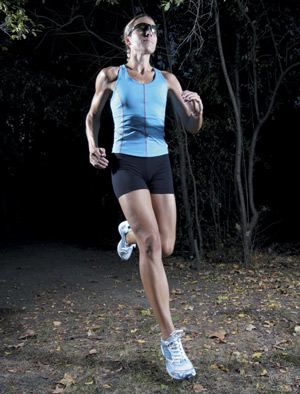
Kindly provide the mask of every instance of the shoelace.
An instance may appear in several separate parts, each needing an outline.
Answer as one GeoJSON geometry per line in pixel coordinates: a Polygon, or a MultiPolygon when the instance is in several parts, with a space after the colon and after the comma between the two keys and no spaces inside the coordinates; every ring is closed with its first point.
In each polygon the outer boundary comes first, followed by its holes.
{"type": "Polygon", "coordinates": [[[171,351],[172,357],[172,362],[176,363],[180,363],[184,361],[186,359],[186,355],[184,350],[182,346],[181,339],[182,330],[179,330],[174,332],[174,338],[168,345],[169,350],[171,351]]]}

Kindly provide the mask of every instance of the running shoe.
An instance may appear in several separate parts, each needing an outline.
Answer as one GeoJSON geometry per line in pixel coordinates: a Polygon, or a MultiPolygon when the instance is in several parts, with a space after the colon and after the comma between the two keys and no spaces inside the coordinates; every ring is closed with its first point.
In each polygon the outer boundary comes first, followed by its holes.
{"type": "Polygon", "coordinates": [[[134,248],[136,247],[136,244],[128,244],[126,241],[126,235],[131,229],[127,221],[124,221],[118,225],[118,230],[121,236],[121,239],[119,243],[118,242],[117,251],[118,253],[120,258],[124,260],[128,260],[130,257],[134,248]]]}
{"type": "Polygon", "coordinates": [[[181,337],[184,330],[175,330],[171,335],[166,341],[161,340],[161,347],[162,353],[166,360],[166,367],[167,371],[172,378],[180,380],[187,378],[194,377],[196,374],[195,370],[191,362],[188,358],[184,350],[181,341],[181,337]]]}

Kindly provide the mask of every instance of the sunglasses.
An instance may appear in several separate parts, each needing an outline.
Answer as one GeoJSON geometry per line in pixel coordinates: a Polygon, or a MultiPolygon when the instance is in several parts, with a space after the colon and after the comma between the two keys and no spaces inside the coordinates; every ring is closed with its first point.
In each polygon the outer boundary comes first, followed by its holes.
{"type": "Polygon", "coordinates": [[[127,35],[129,36],[133,31],[137,30],[145,34],[148,31],[149,27],[152,33],[153,34],[157,35],[157,29],[156,25],[152,25],[147,23],[140,23],[134,26],[133,26],[127,35]]]}

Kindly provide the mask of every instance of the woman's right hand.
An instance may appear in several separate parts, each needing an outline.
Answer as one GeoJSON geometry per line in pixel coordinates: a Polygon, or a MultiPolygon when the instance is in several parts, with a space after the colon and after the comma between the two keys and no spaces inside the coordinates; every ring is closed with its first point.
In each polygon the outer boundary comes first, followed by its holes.
{"type": "Polygon", "coordinates": [[[89,154],[90,162],[95,168],[100,169],[104,169],[108,167],[109,162],[106,158],[106,153],[104,148],[94,148],[94,149],[90,151],[90,156],[89,154]]]}

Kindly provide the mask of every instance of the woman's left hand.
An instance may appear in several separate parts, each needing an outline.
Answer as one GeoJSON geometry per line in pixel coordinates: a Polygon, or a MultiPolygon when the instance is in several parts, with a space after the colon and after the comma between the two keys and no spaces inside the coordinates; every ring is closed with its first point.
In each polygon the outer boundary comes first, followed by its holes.
{"type": "Polygon", "coordinates": [[[188,109],[192,114],[195,117],[199,117],[203,112],[203,105],[200,97],[197,93],[186,90],[182,92],[181,96],[185,104],[188,109]]]}

